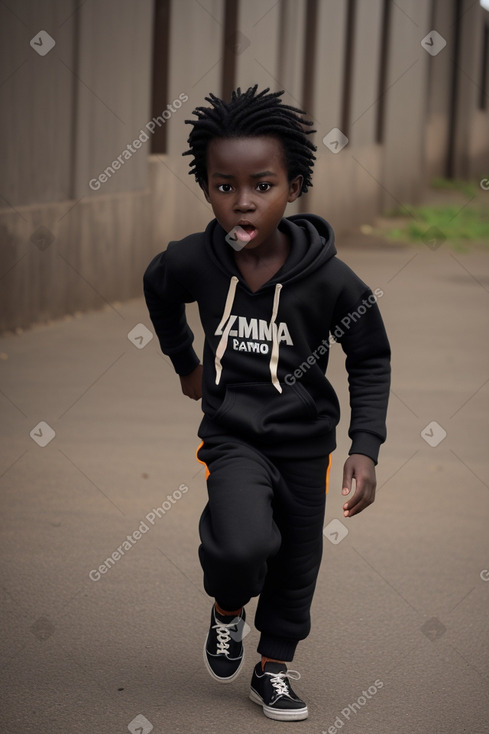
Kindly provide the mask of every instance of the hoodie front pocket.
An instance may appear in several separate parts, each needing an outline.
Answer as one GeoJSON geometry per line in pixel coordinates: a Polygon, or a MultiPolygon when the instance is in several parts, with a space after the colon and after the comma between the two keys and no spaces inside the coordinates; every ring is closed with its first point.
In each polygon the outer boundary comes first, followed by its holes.
{"type": "Polygon", "coordinates": [[[246,436],[253,435],[268,440],[292,439],[301,437],[301,430],[317,421],[318,413],[314,400],[304,387],[299,383],[292,385],[282,385],[284,391],[280,394],[271,383],[253,383],[229,384],[226,388],[225,398],[213,419],[227,429],[246,436]]]}

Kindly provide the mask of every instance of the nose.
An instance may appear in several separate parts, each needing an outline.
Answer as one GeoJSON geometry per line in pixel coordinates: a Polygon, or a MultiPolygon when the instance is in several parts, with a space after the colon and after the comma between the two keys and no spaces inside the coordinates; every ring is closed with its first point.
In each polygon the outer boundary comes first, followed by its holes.
{"type": "Polygon", "coordinates": [[[236,211],[250,211],[255,209],[255,205],[253,200],[252,191],[247,187],[238,190],[236,198],[234,207],[236,211]]]}

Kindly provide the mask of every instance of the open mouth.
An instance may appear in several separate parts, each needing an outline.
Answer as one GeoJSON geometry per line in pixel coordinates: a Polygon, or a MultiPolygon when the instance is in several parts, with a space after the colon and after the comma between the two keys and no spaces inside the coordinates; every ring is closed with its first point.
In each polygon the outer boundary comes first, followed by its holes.
{"type": "Polygon", "coordinates": [[[257,231],[254,225],[250,224],[243,224],[241,225],[235,225],[225,238],[230,246],[237,251],[239,251],[245,247],[256,235],[257,231]]]}
{"type": "Polygon", "coordinates": [[[254,225],[250,224],[244,224],[240,225],[236,225],[235,229],[237,239],[242,242],[247,243],[252,240],[255,236],[257,231],[254,225]]]}
{"type": "Polygon", "coordinates": [[[226,241],[237,253],[241,250],[257,235],[258,231],[255,226],[255,225],[248,222],[243,222],[243,224],[236,224],[226,236],[226,241]]]}

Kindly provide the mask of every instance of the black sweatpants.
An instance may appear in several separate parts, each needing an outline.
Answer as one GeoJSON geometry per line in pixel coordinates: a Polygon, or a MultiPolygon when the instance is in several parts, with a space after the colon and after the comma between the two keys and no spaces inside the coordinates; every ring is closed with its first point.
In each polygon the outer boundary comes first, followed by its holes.
{"type": "Polygon", "coordinates": [[[326,492],[330,455],[313,460],[271,459],[255,447],[234,439],[214,443],[206,439],[196,452],[198,460],[206,464],[208,471],[207,483],[209,500],[202,514],[199,527],[200,538],[199,557],[204,573],[204,588],[224,610],[234,610],[244,606],[252,597],[260,595],[254,624],[261,633],[258,653],[272,658],[291,662],[298,642],[308,636],[310,629],[310,609],[321,560],[326,492]]]}

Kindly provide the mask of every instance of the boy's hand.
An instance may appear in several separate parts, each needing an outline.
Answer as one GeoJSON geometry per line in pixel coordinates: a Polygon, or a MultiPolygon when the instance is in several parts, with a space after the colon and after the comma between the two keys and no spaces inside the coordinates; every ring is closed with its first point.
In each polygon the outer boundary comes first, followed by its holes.
{"type": "Polygon", "coordinates": [[[183,394],[194,400],[199,400],[202,396],[202,381],[203,367],[200,363],[190,374],[184,376],[180,376],[180,380],[183,394]]]}
{"type": "Polygon", "coordinates": [[[355,479],[355,492],[352,498],[343,505],[344,517],[350,517],[360,512],[374,502],[375,496],[376,482],[375,465],[372,459],[362,454],[351,454],[345,463],[343,473],[343,485],[342,494],[346,495],[350,493],[352,486],[352,480],[355,479]]]}

